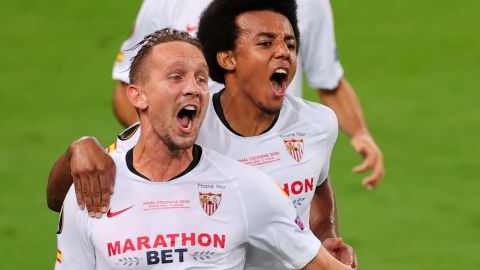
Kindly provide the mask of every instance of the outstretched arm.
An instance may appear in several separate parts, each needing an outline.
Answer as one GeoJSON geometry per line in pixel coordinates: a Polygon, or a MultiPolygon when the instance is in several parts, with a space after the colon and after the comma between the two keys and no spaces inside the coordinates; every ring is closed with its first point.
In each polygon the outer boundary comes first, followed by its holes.
{"type": "Polygon", "coordinates": [[[339,83],[336,89],[333,90],[319,89],[318,93],[324,104],[334,110],[337,115],[341,127],[349,137],[353,148],[357,152],[364,158],[363,162],[359,165],[354,167],[353,171],[357,173],[363,172],[372,168],[372,173],[363,179],[363,184],[369,189],[371,189],[379,184],[382,180],[385,173],[382,153],[370,134],[367,127],[359,101],[354,91],[345,78],[342,78],[339,83]]]}
{"type": "Polygon", "coordinates": [[[60,211],[64,199],[72,183],[75,183],[75,191],[78,205],[82,209],[86,205],[90,216],[94,216],[99,217],[108,210],[111,192],[113,191],[113,187],[115,171],[115,166],[113,161],[100,144],[94,137],[83,137],[72,143],[64,154],[57,160],[52,169],[49,176],[47,188],[47,201],[49,208],[55,211],[60,211]]]}

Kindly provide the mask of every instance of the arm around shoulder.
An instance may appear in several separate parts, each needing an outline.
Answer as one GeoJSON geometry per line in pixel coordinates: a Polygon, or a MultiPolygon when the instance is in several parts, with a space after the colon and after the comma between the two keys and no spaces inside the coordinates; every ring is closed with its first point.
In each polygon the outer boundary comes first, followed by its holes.
{"type": "Polygon", "coordinates": [[[71,175],[69,162],[70,160],[68,149],[55,163],[50,172],[48,180],[47,189],[46,196],[47,194],[47,204],[50,209],[56,212],[60,212],[63,202],[68,191],[73,182],[71,175]]]}
{"type": "Polygon", "coordinates": [[[113,161],[94,137],[83,137],[69,145],[68,149],[55,164],[52,169],[49,178],[47,189],[47,201],[50,208],[55,211],[59,211],[70,186],[74,182],[76,198],[79,206],[82,210],[85,204],[91,216],[96,216],[100,217],[102,212],[106,212],[108,207],[111,193],[113,189],[113,181],[115,173],[115,166],[113,161]]]}

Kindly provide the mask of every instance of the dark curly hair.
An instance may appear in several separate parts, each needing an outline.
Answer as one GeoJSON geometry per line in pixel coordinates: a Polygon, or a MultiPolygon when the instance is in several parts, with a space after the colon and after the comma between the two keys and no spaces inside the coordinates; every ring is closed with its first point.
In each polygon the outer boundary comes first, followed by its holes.
{"type": "Polygon", "coordinates": [[[165,28],[145,36],[144,39],[128,50],[134,50],[141,47],[136,56],[132,58],[131,63],[129,75],[130,83],[134,84],[140,81],[145,81],[148,77],[148,72],[145,72],[142,67],[145,58],[150,52],[153,47],[159,44],[174,41],[180,41],[188,43],[193,45],[199,49],[205,57],[202,45],[197,39],[192,37],[188,32],[176,30],[169,28],[165,28]]]}
{"type": "Polygon", "coordinates": [[[218,63],[216,57],[217,53],[223,51],[234,50],[236,40],[240,30],[236,23],[236,19],[240,14],[251,11],[260,11],[269,10],[284,15],[289,21],[292,26],[297,42],[297,51],[299,46],[300,36],[296,14],[297,8],[296,0],[214,0],[203,12],[200,19],[197,37],[203,45],[206,58],[209,67],[210,77],[214,80],[220,83],[224,83],[224,75],[225,71],[218,63]]]}

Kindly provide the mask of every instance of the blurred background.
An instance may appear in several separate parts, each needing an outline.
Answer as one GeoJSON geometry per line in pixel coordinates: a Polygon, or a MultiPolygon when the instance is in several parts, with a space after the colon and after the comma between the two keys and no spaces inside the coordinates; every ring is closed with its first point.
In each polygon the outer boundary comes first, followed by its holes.
{"type": "MultiPolygon", "coordinates": [[[[367,192],[360,183],[363,176],[351,173],[351,168],[362,160],[352,151],[345,135],[340,135],[332,157],[331,174],[336,191],[341,232],[344,239],[355,247],[359,257],[361,269],[377,270],[444,269],[480,269],[480,159],[479,155],[480,145],[480,24],[478,19],[480,1],[476,0],[402,0],[331,0],[335,16],[338,51],[346,76],[359,95],[371,131],[384,153],[387,174],[383,183],[373,191],[367,192]]],[[[113,62],[122,42],[132,26],[141,1],[112,0],[90,1],[15,0],[0,2],[0,128],[0,269],[53,269],[56,253],[56,231],[58,215],[47,208],[45,194],[48,173],[53,163],[72,141],[83,135],[95,135],[105,145],[109,145],[122,128],[116,121],[111,109],[111,99],[114,83],[110,75],[113,62]]],[[[306,97],[315,100],[317,94],[305,88],[306,97]]]]}

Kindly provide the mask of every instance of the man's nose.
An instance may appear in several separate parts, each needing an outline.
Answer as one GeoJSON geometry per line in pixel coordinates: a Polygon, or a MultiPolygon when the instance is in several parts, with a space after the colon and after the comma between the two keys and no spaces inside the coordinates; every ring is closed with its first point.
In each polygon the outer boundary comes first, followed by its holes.
{"type": "Polygon", "coordinates": [[[202,89],[200,85],[197,83],[197,79],[193,76],[187,81],[187,84],[184,90],[184,94],[186,95],[190,95],[194,97],[198,97],[201,93],[202,89]]]}
{"type": "Polygon", "coordinates": [[[283,42],[278,42],[275,47],[275,57],[279,58],[288,59],[289,59],[291,55],[291,51],[289,50],[288,45],[283,42]]]}

